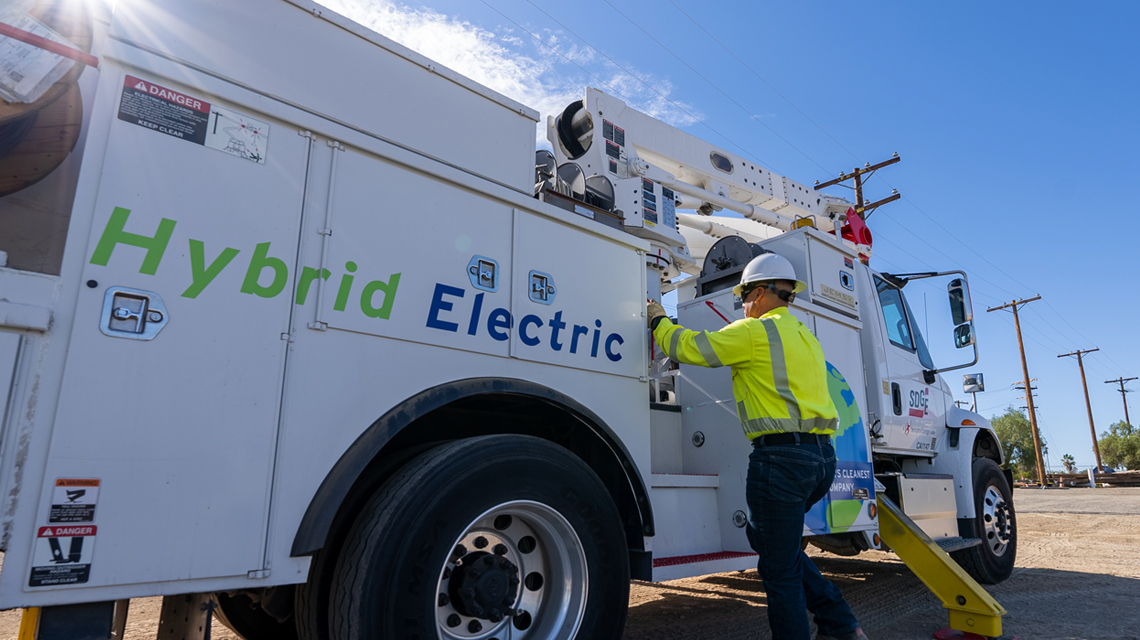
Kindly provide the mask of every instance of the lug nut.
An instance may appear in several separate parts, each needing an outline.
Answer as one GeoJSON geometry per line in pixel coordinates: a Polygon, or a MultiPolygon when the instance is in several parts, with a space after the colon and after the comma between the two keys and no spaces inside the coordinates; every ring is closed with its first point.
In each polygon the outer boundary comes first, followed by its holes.
{"type": "Polygon", "coordinates": [[[438,606],[443,607],[448,605],[450,601],[449,595],[440,593],[438,599],[438,606]]]}
{"type": "Polygon", "coordinates": [[[469,623],[468,628],[469,632],[474,633],[479,633],[482,629],[482,624],[477,620],[473,620],[469,623]]]}
{"type": "Polygon", "coordinates": [[[473,541],[474,545],[477,549],[482,549],[488,546],[489,542],[485,537],[479,536],[473,541]]]}
{"type": "Polygon", "coordinates": [[[452,554],[457,557],[461,557],[467,554],[468,551],[464,545],[461,544],[456,546],[452,554]]]}
{"type": "Polygon", "coordinates": [[[506,545],[500,543],[494,546],[493,550],[496,555],[503,556],[509,551],[506,545]]]}
{"type": "Polygon", "coordinates": [[[447,625],[453,628],[459,626],[461,623],[461,619],[459,615],[452,613],[447,619],[447,625]]]}
{"type": "Polygon", "coordinates": [[[498,608],[493,608],[490,612],[488,617],[491,622],[496,623],[500,622],[504,617],[502,612],[498,608]]]}

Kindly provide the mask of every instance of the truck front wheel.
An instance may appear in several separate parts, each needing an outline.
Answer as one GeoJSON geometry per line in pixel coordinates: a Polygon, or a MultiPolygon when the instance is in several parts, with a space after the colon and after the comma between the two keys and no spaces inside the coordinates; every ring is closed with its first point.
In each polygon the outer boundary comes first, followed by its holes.
{"type": "Polygon", "coordinates": [[[628,552],[618,511],[598,477],[582,461],[563,448],[542,439],[526,436],[500,435],[461,440],[437,447],[410,462],[374,495],[350,530],[335,570],[330,610],[332,639],[357,640],[376,638],[434,639],[501,638],[552,640],[621,638],[626,616],[629,586],[628,552]]]}
{"type": "Polygon", "coordinates": [[[983,584],[997,584],[1011,576],[1016,556],[1017,540],[1016,520],[1011,490],[1000,468],[993,460],[986,458],[975,458],[972,465],[975,512],[975,517],[972,521],[972,536],[982,540],[980,545],[952,553],[952,557],[976,580],[983,584]]]}

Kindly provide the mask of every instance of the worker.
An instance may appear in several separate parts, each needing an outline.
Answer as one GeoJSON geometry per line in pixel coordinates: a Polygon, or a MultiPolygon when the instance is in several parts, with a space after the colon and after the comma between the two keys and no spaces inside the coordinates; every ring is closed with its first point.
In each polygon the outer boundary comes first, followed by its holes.
{"type": "Polygon", "coordinates": [[[710,367],[731,366],[736,408],[746,437],[752,444],[746,486],[749,543],[758,554],[758,569],[766,590],[768,618],[773,637],[782,640],[811,640],[807,611],[813,612],[818,632],[817,640],[863,640],[867,639],[838,588],[822,576],[801,545],[806,512],[829,492],[836,470],[836,458],[830,437],[836,430],[838,415],[828,390],[826,361],[820,344],[808,328],[789,312],[788,306],[805,287],[788,260],[771,252],[753,258],[742,272],[741,282],[732,291],[742,299],[745,317],[715,332],[686,330],[669,319],[659,302],[649,300],[647,318],[655,341],[674,362],[710,367]]]}

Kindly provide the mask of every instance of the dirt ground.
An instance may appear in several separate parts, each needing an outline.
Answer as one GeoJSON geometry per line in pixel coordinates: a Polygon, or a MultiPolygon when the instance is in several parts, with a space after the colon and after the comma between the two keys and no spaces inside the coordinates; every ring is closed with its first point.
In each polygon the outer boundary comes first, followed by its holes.
{"type": "MultiPolygon", "coordinates": [[[[1012,578],[988,590],[1009,612],[1004,619],[1005,636],[1033,640],[1140,639],[1140,488],[1114,489],[1014,490],[1020,537],[1017,564],[1012,578]]],[[[625,636],[626,640],[769,639],[764,590],[754,570],[659,583],[635,583],[631,590],[629,617],[625,636]]],[[[819,567],[842,589],[869,637],[875,640],[921,640],[946,625],[946,615],[940,604],[893,554],[870,552],[848,560],[812,550],[819,567]]],[[[152,640],[156,635],[160,598],[132,600],[126,640],[152,640]]],[[[0,639],[16,639],[19,623],[19,611],[0,612],[0,639]]],[[[239,640],[237,636],[215,621],[211,636],[212,640],[239,640]]]]}

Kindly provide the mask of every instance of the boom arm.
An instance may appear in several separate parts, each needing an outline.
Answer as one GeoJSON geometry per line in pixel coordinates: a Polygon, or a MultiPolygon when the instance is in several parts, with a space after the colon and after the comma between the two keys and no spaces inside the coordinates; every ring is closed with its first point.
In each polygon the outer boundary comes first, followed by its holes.
{"type": "MultiPolygon", "coordinates": [[[[672,126],[629,107],[622,100],[588,87],[584,101],[570,105],[559,117],[548,120],[548,135],[560,163],[575,161],[586,171],[601,173],[615,182],[633,178],[646,178],[685,196],[682,206],[707,216],[720,209],[729,209],[755,221],[785,231],[791,229],[796,218],[813,217],[817,227],[830,230],[852,204],[844,200],[816,192],[811,187],[779,175],[672,126]]],[[[640,203],[630,202],[626,212],[627,226],[631,226],[629,209],[641,210],[640,203]]]]}

